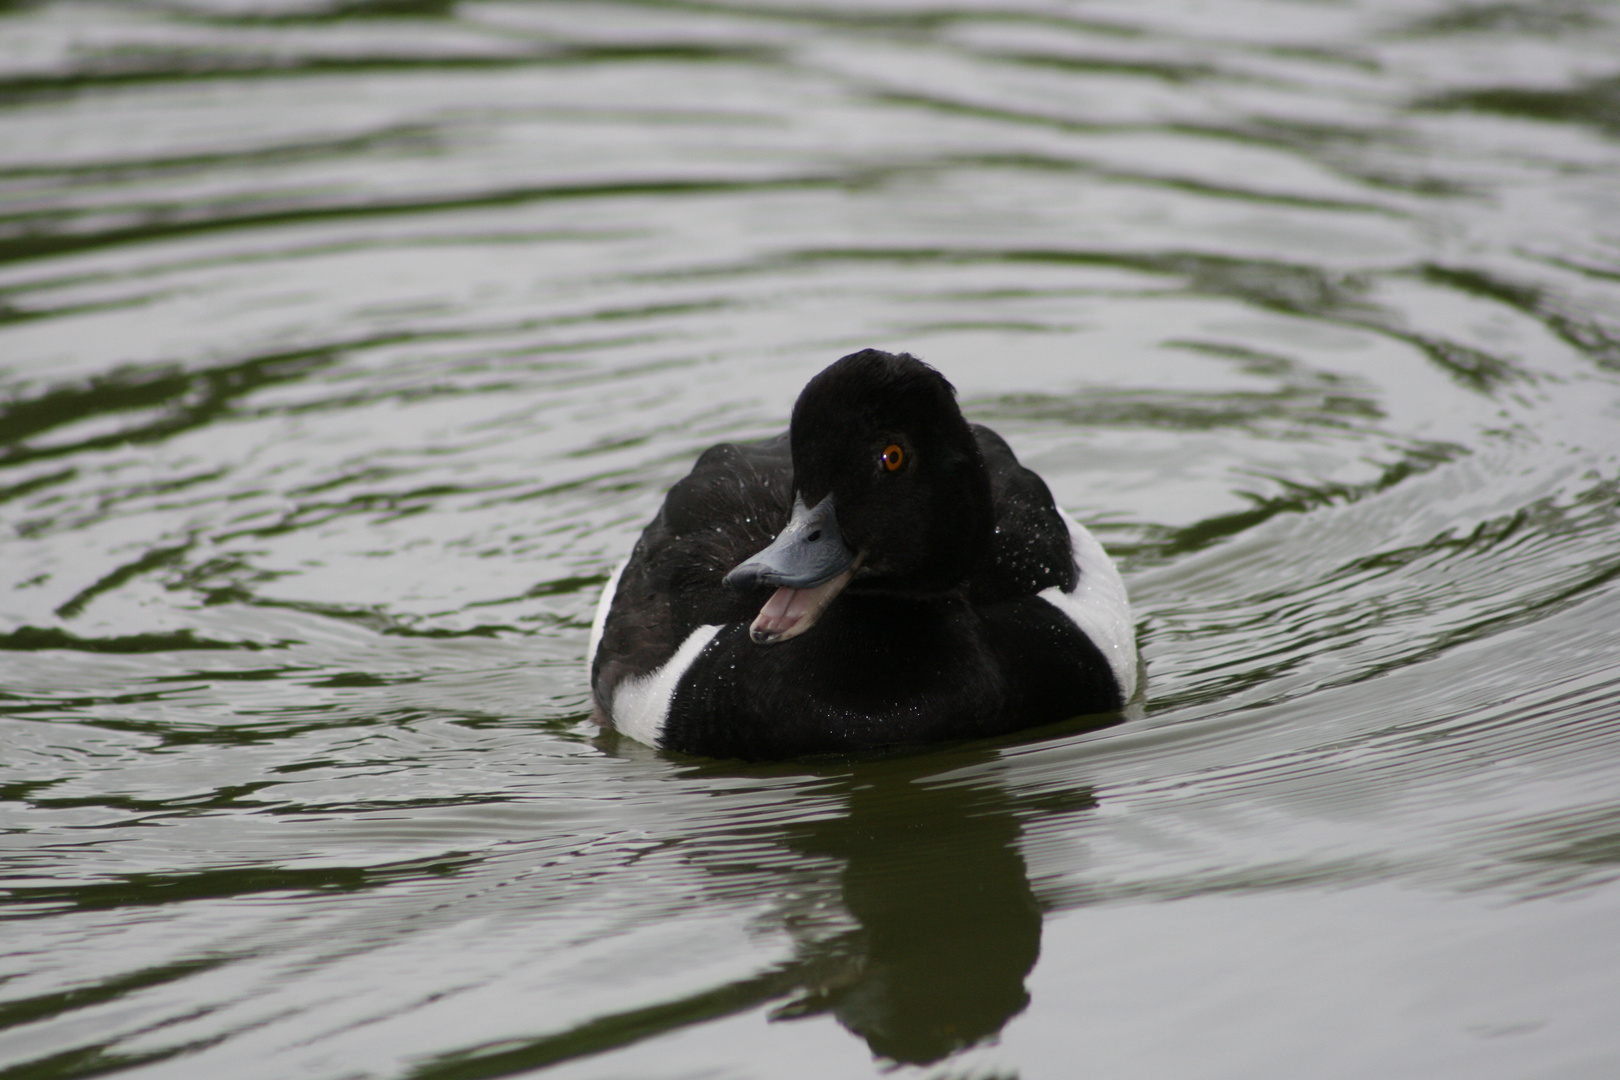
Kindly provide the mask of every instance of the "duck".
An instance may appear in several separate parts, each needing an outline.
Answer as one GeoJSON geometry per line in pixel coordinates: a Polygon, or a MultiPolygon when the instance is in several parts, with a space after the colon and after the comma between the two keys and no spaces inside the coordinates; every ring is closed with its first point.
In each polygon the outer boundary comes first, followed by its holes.
{"type": "Polygon", "coordinates": [[[914,355],[868,348],[842,357],[808,380],[792,409],[788,430],[772,439],[710,446],[670,491],[628,556],[609,576],[595,611],[586,659],[596,722],[649,747],[691,755],[759,761],[844,755],[1000,736],[1077,717],[1117,713],[1137,696],[1139,663],[1129,602],[1121,574],[1094,535],[1056,505],[1047,484],[992,429],[965,419],[950,381],[914,355]]]}

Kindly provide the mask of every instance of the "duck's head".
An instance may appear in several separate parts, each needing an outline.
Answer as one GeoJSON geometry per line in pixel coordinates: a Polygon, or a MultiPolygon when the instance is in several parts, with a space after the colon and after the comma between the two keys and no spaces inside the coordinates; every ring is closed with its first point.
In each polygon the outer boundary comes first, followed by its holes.
{"type": "Polygon", "coordinates": [[[993,519],[989,477],[972,431],[958,408],[953,387],[936,370],[911,355],[869,349],[840,358],[806,384],[792,412],[790,440],[794,477],[793,516],[772,544],[732,570],[724,581],[739,588],[778,587],[750,628],[754,642],[775,644],[804,633],[843,589],[923,597],[953,590],[972,572],[989,548],[993,519]]]}

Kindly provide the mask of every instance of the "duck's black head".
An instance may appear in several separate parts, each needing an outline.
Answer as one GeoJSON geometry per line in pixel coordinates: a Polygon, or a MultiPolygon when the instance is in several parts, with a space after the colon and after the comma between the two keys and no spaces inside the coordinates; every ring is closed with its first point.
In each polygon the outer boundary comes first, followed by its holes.
{"type": "Polygon", "coordinates": [[[958,408],[953,386],[933,368],[910,355],[867,349],[840,359],[808,382],[793,409],[790,432],[795,491],[794,515],[772,545],[732,571],[726,581],[741,587],[776,585],[780,589],[755,622],[755,639],[765,644],[801,634],[844,585],[859,591],[924,596],[950,591],[969,577],[990,546],[993,517],[989,476],[972,431],[958,408]]]}
{"type": "Polygon", "coordinates": [[[810,380],[793,409],[790,438],[796,491],[806,506],[816,507],[830,493],[842,540],[862,561],[854,585],[889,591],[927,593],[952,589],[968,577],[989,547],[993,522],[990,482],[976,441],[956,402],[954,388],[938,371],[912,356],[867,349],[844,357],[810,380]]]}

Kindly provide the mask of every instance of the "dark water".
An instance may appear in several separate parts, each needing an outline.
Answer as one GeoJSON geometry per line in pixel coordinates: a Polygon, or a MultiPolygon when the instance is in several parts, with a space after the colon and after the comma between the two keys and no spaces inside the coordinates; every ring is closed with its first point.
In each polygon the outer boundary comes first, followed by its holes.
{"type": "Polygon", "coordinates": [[[35,3],[0,5],[0,866],[0,1077],[466,1078],[503,1076],[662,1077],[1609,1077],[1620,1074],[1620,14],[1616,3],[1221,2],[551,3],[358,0],[35,3]],[[596,591],[671,483],[711,441],[774,433],[808,374],[864,345],[910,350],[937,364],[1120,558],[1139,614],[1149,698],[1129,724],[875,761],[751,767],[664,757],[592,728],[581,661],[596,591]]]}

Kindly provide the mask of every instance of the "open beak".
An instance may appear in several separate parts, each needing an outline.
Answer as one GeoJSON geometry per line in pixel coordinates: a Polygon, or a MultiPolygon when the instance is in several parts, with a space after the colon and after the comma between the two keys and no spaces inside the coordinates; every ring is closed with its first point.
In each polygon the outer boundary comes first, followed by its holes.
{"type": "Polygon", "coordinates": [[[842,540],[833,506],[833,497],[830,493],[812,509],[805,506],[802,495],[796,495],[791,518],[771,544],[727,573],[723,583],[744,590],[772,584],[778,587],[750,626],[750,638],[757,644],[777,644],[806,632],[851,579],[860,559],[842,540]]]}

